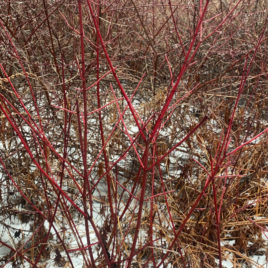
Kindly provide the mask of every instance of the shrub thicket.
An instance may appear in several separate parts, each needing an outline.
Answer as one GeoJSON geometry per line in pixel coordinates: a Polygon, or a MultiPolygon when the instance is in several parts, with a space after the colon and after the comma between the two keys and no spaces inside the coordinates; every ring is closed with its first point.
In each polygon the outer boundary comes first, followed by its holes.
{"type": "Polygon", "coordinates": [[[267,161],[268,157],[267,128],[267,17],[264,0],[254,1],[247,0],[175,1],[168,0],[86,1],[10,1],[1,1],[0,32],[1,73],[0,84],[0,196],[1,202],[0,221],[2,236],[0,240],[1,264],[12,263],[14,267],[61,267],[223,267],[225,260],[233,263],[234,268],[244,264],[257,266],[256,256],[267,256],[267,161]]]}

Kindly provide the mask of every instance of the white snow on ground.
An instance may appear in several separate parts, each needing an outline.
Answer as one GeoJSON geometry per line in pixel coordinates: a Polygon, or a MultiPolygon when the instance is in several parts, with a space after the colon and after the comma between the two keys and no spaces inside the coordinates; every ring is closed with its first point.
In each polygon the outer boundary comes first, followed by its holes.
{"type": "MultiPolygon", "coordinates": [[[[30,223],[26,224],[22,224],[17,217],[12,216],[10,219],[0,219],[4,224],[0,223],[0,232],[1,240],[14,248],[15,248],[27,241],[27,235],[30,228],[30,223]],[[22,232],[19,238],[14,238],[15,231],[20,229],[22,232]],[[12,228],[5,227],[4,223],[12,228]]],[[[172,164],[179,160],[188,160],[189,155],[184,148],[179,147],[178,149],[173,152],[169,159],[172,164]]],[[[103,226],[104,218],[97,213],[101,210],[99,201],[95,201],[93,205],[95,211],[93,216],[95,223],[99,226],[103,226]]],[[[77,218],[74,218],[76,225],[83,242],[85,246],[87,243],[86,239],[84,221],[77,218]]],[[[78,251],[70,254],[75,268],[82,268],[84,260],[78,251]]],[[[79,247],[71,232],[67,231],[66,238],[69,249],[74,249],[79,247]]],[[[260,267],[267,268],[268,266],[265,256],[251,256],[252,261],[257,263],[260,267]]],[[[0,259],[4,257],[10,253],[10,250],[6,247],[0,244],[0,259]]],[[[54,261],[55,253],[53,252],[50,257],[50,260],[46,261],[47,267],[53,267],[57,268],[54,261]]],[[[231,261],[232,257],[231,253],[227,256],[231,259],[223,261],[223,266],[227,268],[234,267],[231,261]]],[[[139,131],[137,126],[132,125],[128,125],[129,132],[132,136],[139,131]]],[[[104,185],[97,187],[100,191],[98,195],[106,196],[107,191],[105,186],[104,185]]],[[[133,213],[138,211],[138,207],[134,204],[137,202],[132,202],[129,208],[129,213],[133,213]]],[[[90,238],[92,243],[97,242],[97,238],[92,228],[90,231],[90,238]]],[[[164,131],[160,130],[160,135],[164,137],[170,137],[169,129],[164,131]]],[[[131,245],[133,237],[129,235],[124,239],[131,245]]],[[[147,236],[142,229],[139,235],[139,240],[147,236]]],[[[268,231],[263,232],[263,239],[268,242],[268,231]]],[[[231,245],[235,241],[229,241],[227,242],[222,242],[222,246],[231,245]]],[[[177,176],[180,170],[175,170],[169,175],[177,176]]],[[[12,263],[8,263],[3,267],[12,268],[12,263]]],[[[0,149],[3,150],[5,146],[0,141],[0,149]]],[[[57,222],[55,222],[56,228],[60,230],[62,226],[57,226],[57,222]]],[[[74,153],[75,149],[71,147],[70,154],[74,153]]],[[[25,262],[24,268],[31,267],[25,262]]],[[[255,200],[250,200],[247,202],[254,204],[255,200]]],[[[173,141],[174,144],[179,141],[179,138],[173,141]]],[[[118,160],[114,155],[112,160],[118,160]]],[[[48,243],[55,243],[57,242],[52,240],[48,243]]],[[[22,209],[19,205],[15,209],[22,209]]],[[[67,260],[65,254],[63,253],[63,257],[67,260]]],[[[124,208],[123,204],[121,204],[122,211],[124,208]]],[[[53,229],[51,234],[55,236],[53,229]]],[[[161,249],[164,255],[165,251],[166,250],[161,249]]],[[[94,252],[95,257],[98,252],[94,252]]],[[[216,125],[217,122],[211,122],[216,125]]],[[[25,129],[25,131],[30,131],[29,129],[25,129]]],[[[255,143],[260,142],[257,139],[255,143]]],[[[48,223],[46,223],[46,227],[48,228],[48,223]]],[[[156,248],[158,246],[156,242],[155,244],[156,248]]],[[[139,105],[138,103],[134,103],[135,105],[139,105]]]]}

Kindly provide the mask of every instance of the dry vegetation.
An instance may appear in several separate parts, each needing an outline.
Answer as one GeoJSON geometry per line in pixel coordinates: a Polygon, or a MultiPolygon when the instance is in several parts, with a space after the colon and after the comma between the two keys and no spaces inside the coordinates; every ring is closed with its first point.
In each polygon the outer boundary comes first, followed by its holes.
{"type": "Polygon", "coordinates": [[[267,162],[268,156],[267,127],[268,118],[267,61],[267,7],[264,0],[164,1],[157,0],[145,1],[66,1],[62,0],[12,1],[1,1],[0,20],[0,52],[1,56],[0,99],[0,223],[1,227],[0,250],[8,252],[1,256],[0,265],[11,264],[15,267],[84,267],[224,267],[223,262],[227,260],[235,267],[260,267],[251,256],[268,256],[267,248],[268,222],[268,191],[267,162]],[[75,264],[78,255],[82,263],[75,264]]]}

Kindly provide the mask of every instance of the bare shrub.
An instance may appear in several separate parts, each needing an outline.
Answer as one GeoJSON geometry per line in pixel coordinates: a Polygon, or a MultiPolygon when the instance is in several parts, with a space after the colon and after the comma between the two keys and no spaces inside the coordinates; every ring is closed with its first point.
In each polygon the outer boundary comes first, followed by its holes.
{"type": "Polygon", "coordinates": [[[235,265],[258,265],[252,256],[265,256],[267,244],[267,142],[267,15],[265,11],[265,1],[132,1],[5,1],[1,3],[0,30],[1,73],[0,84],[0,163],[1,237],[0,241],[1,263],[32,267],[223,267],[226,261],[235,265]]]}

